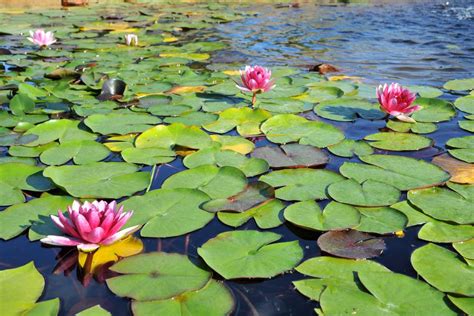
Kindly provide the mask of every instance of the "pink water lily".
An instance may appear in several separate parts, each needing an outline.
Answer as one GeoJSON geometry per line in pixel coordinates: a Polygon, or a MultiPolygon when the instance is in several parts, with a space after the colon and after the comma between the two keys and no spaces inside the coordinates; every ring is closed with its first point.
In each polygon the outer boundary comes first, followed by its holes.
{"type": "Polygon", "coordinates": [[[240,71],[242,85],[237,84],[237,88],[245,92],[250,92],[253,94],[252,99],[252,105],[254,105],[256,101],[256,95],[260,93],[266,92],[274,88],[275,86],[274,82],[271,78],[271,71],[268,69],[257,65],[255,66],[246,66],[245,69],[240,71]]]}
{"type": "Polygon", "coordinates": [[[391,83],[393,84],[387,85],[388,84],[380,85],[376,90],[376,95],[383,111],[393,116],[402,121],[409,122],[414,122],[416,121],[412,118],[408,116],[416,111],[421,109],[423,107],[416,105],[412,105],[416,98],[416,94],[411,92],[409,89],[403,87],[396,83],[391,83]]]}
{"type": "Polygon", "coordinates": [[[124,36],[125,40],[125,44],[128,46],[138,46],[138,36],[134,34],[127,34],[124,36]]]}
{"type": "Polygon", "coordinates": [[[50,235],[45,238],[41,239],[41,242],[52,245],[61,246],[77,246],[78,249],[85,252],[94,251],[102,245],[109,245],[133,233],[139,229],[140,225],[133,226],[122,230],[121,229],[132,215],[133,211],[127,212],[123,212],[123,206],[118,208],[115,201],[109,202],[103,201],[85,202],[82,204],[75,200],[72,205],[68,207],[68,217],[64,216],[63,212],[58,211],[58,216],[52,215],[51,218],[56,225],[69,236],[58,236],[50,235]]]}
{"type": "Polygon", "coordinates": [[[46,47],[51,45],[56,42],[53,32],[50,31],[46,32],[42,29],[38,29],[33,32],[34,31],[30,31],[30,37],[27,38],[29,41],[37,45],[42,47],[46,47]]]}

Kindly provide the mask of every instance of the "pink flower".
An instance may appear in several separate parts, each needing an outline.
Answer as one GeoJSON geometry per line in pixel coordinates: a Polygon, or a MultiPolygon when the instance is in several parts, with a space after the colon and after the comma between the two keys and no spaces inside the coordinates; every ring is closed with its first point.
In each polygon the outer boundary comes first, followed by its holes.
{"type": "Polygon", "coordinates": [[[124,36],[125,40],[125,44],[128,46],[138,46],[138,39],[137,35],[133,34],[127,34],[124,36]]]}
{"type": "Polygon", "coordinates": [[[416,122],[413,118],[409,117],[409,115],[416,111],[421,109],[423,107],[416,105],[412,105],[412,104],[416,98],[416,94],[411,92],[406,88],[404,88],[398,84],[392,83],[389,87],[387,84],[381,85],[376,89],[376,95],[383,111],[393,116],[402,121],[409,122],[416,122]]]}
{"type": "Polygon", "coordinates": [[[259,93],[266,92],[270,90],[275,87],[274,83],[271,79],[271,71],[266,68],[259,66],[246,66],[245,69],[240,71],[242,83],[243,84],[236,87],[245,92],[259,93]]]}
{"type": "Polygon", "coordinates": [[[41,242],[52,245],[61,246],[76,246],[79,250],[88,252],[96,250],[100,245],[109,245],[133,233],[139,229],[140,225],[133,226],[119,231],[133,214],[133,212],[123,212],[123,207],[118,208],[115,201],[108,203],[104,201],[85,202],[81,205],[78,201],[74,201],[72,205],[68,207],[68,218],[59,210],[57,216],[52,215],[51,218],[56,225],[65,233],[70,236],[58,236],[50,235],[45,238],[41,239],[41,242]]]}
{"type": "Polygon", "coordinates": [[[41,29],[37,29],[36,31],[30,31],[30,36],[32,37],[28,37],[28,40],[35,44],[39,46],[44,47],[48,46],[56,42],[54,35],[51,31],[45,32],[45,31],[41,29]]]}

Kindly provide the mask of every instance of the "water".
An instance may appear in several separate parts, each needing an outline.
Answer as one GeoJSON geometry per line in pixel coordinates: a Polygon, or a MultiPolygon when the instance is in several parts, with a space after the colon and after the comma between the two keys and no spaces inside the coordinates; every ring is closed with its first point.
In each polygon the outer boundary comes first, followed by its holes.
{"type": "MultiPolygon", "coordinates": [[[[214,63],[231,62],[290,66],[305,68],[322,62],[332,64],[341,69],[344,74],[363,77],[370,83],[397,81],[406,84],[427,85],[441,87],[446,80],[474,76],[474,1],[452,1],[448,6],[441,1],[412,2],[359,5],[322,6],[309,3],[296,8],[277,8],[273,5],[260,4],[247,8],[259,14],[244,20],[222,25],[193,35],[194,39],[211,39],[223,41],[229,45],[229,49],[213,54],[214,63]]],[[[34,260],[37,267],[46,278],[46,288],[40,300],[61,297],[61,315],[73,315],[83,309],[97,304],[117,315],[130,315],[130,304],[128,300],[115,297],[103,283],[92,279],[86,287],[78,279],[77,271],[73,269],[67,273],[53,273],[61,249],[45,247],[38,242],[32,243],[23,235],[7,242],[0,241],[0,269],[16,267],[34,260]]],[[[294,290],[291,282],[305,277],[296,272],[276,277],[270,280],[242,280],[225,282],[231,289],[236,301],[235,315],[312,315],[318,304],[307,299],[294,290]]],[[[160,251],[183,253],[198,261],[197,248],[210,238],[230,228],[215,219],[204,228],[189,235],[166,239],[144,239],[145,252],[160,251]]],[[[376,260],[394,271],[417,277],[409,262],[411,251],[426,243],[416,238],[418,228],[408,228],[404,238],[386,237],[387,250],[376,260]]],[[[283,235],[282,241],[299,240],[307,259],[321,254],[316,242],[319,233],[302,230],[288,223],[271,230],[283,235]]],[[[348,138],[360,139],[384,126],[381,122],[371,122],[359,120],[353,123],[330,122],[343,130],[348,138]]],[[[439,129],[428,137],[435,139],[435,145],[441,148],[450,137],[469,135],[457,127],[457,119],[438,124],[439,129]]],[[[161,166],[151,188],[156,190],[167,177],[183,169],[179,159],[170,164],[161,166]]],[[[440,152],[434,150],[425,152],[411,152],[403,154],[414,157],[427,159],[440,152]]],[[[327,168],[336,171],[343,160],[331,155],[331,160],[327,168]]],[[[238,229],[258,229],[254,223],[249,222],[238,229]]],[[[444,95],[448,99],[455,99],[450,95],[444,95]]]]}

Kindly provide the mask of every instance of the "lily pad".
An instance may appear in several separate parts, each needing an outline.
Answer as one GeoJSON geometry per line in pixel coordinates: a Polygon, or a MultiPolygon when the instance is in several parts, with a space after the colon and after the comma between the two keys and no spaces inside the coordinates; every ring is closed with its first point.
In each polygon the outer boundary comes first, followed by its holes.
{"type": "Polygon", "coordinates": [[[129,112],[131,113],[118,113],[98,114],[94,114],[86,118],[83,122],[93,131],[103,135],[114,134],[118,134],[122,135],[131,133],[142,132],[161,122],[161,120],[154,116],[146,114],[129,112]]]}
{"type": "Polygon", "coordinates": [[[445,144],[448,146],[456,148],[454,149],[448,149],[449,154],[458,159],[464,161],[468,163],[474,163],[474,136],[466,136],[462,137],[452,138],[445,144]]]}
{"type": "Polygon", "coordinates": [[[37,139],[24,145],[29,146],[35,146],[45,144],[57,140],[60,142],[68,141],[83,140],[95,140],[97,136],[96,135],[79,128],[79,121],[75,121],[66,119],[59,120],[50,120],[46,122],[40,124],[28,130],[24,135],[36,135],[39,137],[37,139]]]}
{"type": "Polygon", "coordinates": [[[418,234],[418,238],[428,241],[442,243],[447,243],[465,241],[474,238],[474,227],[471,225],[461,225],[451,224],[440,221],[433,220],[423,225],[418,234]]]}
{"type": "Polygon", "coordinates": [[[450,175],[437,166],[424,161],[402,156],[382,155],[370,155],[366,156],[361,156],[360,159],[367,164],[361,164],[349,162],[345,162],[340,168],[341,174],[354,179],[361,183],[369,179],[386,183],[391,185],[401,190],[406,190],[437,185],[447,181],[450,177],[450,175]]]}
{"type": "Polygon", "coordinates": [[[186,291],[200,289],[207,283],[211,276],[209,272],[200,268],[195,265],[184,255],[160,252],[142,254],[126,258],[113,265],[110,270],[123,275],[107,279],[107,285],[112,292],[121,297],[128,297],[138,300],[146,301],[170,298],[186,291]]]}
{"type": "Polygon", "coordinates": [[[171,162],[177,157],[174,151],[166,148],[140,148],[130,147],[122,150],[121,153],[122,157],[126,162],[139,164],[154,165],[171,162]]]}
{"type": "Polygon", "coordinates": [[[254,182],[246,186],[245,189],[233,196],[231,196],[225,199],[217,199],[204,203],[202,207],[207,211],[210,212],[226,211],[233,212],[244,212],[274,197],[274,188],[263,182],[254,182]]]}
{"type": "Polygon", "coordinates": [[[270,232],[261,232],[250,230],[236,231],[224,232],[209,240],[198,249],[198,253],[210,267],[221,275],[226,279],[245,278],[269,278],[289,270],[293,268],[303,257],[303,250],[299,245],[298,241],[273,243],[281,238],[281,235],[270,232]]]}
{"type": "Polygon", "coordinates": [[[338,143],[344,139],[344,134],[338,129],[330,124],[314,121],[310,121],[300,116],[289,114],[280,114],[269,119],[261,125],[261,129],[269,141],[276,143],[298,142],[303,145],[311,145],[320,148],[326,147],[338,143]]]}
{"type": "Polygon", "coordinates": [[[364,141],[357,141],[348,139],[344,139],[343,141],[334,145],[329,146],[328,149],[331,153],[338,156],[343,157],[351,158],[355,155],[359,156],[370,155],[374,152],[373,148],[364,141]]]}
{"type": "Polygon", "coordinates": [[[164,315],[175,315],[179,316],[192,315],[199,315],[214,316],[229,315],[234,307],[233,297],[231,293],[223,283],[211,279],[204,287],[196,291],[187,291],[169,299],[148,301],[134,301],[132,304],[132,310],[134,315],[143,316],[155,314],[164,315]]]}
{"type": "Polygon", "coordinates": [[[386,116],[386,114],[379,110],[379,106],[362,99],[348,98],[338,98],[338,99],[322,101],[314,108],[315,113],[322,117],[332,120],[341,121],[353,121],[359,118],[373,120],[380,119],[386,116]]]}
{"type": "Polygon", "coordinates": [[[459,79],[451,80],[445,83],[443,87],[446,89],[450,90],[459,91],[474,90],[474,78],[468,78],[464,79],[459,79]]]}
{"type": "Polygon", "coordinates": [[[213,165],[204,165],[177,173],[166,179],[161,188],[166,188],[170,189],[175,188],[189,188],[201,190],[213,199],[223,199],[241,192],[247,186],[247,180],[245,174],[237,168],[231,167],[224,167],[220,168],[213,165]]]}
{"type": "Polygon", "coordinates": [[[252,218],[254,219],[258,227],[262,229],[267,229],[277,227],[283,223],[281,214],[285,206],[282,202],[277,199],[272,199],[240,213],[232,212],[221,211],[217,213],[219,220],[225,224],[233,227],[237,227],[242,225],[252,218]]]}
{"type": "Polygon", "coordinates": [[[52,179],[54,183],[63,188],[72,196],[84,198],[118,198],[131,195],[146,188],[149,182],[149,172],[138,172],[138,167],[132,164],[117,162],[97,162],[84,165],[76,166],[72,165],[58,166],[51,166],[45,169],[43,174],[52,179]]]}
{"type": "Polygon", "coordinates": [[[411,132],[419,134],[426,134],[434,132],[437,130],[437,125],[433,123],[429,123],[417,122],[414,123],[404,122],[396,120],[389,120],[387,123],[387,127],[392,130],[396,132],[406,133],[411,131],[411,132]]]}
{"type": "Polygon", "coordinates": [[[433,158],[432,163],[442,168],[451,174],[450,182],[457,183],[474,184],[474,169],[471,164],[453,158],[447,154],[443,154],[433,158]]]}
{"type": "Polygon", "coordinates": [[[456,297],[448,295],[448,298],[460,309],[468,315],[470,315],[474,314],[474,298],[470,297],[456,297]]]}
{"type": "Polygon", "coordinates": [[[320,231],[324,231],[336,229],[343,229],[355,227],[359,224],[361,216],[358,210],[348,205],[335,202],[329,203],[322,211],[317,203],[312,200],[293,203],[285,209],[284,214],[285,219],[298,226],[309,229],[320,231]]]}
{"type": "Polygon", "coordinates": [[[285,169],[271,172],[271,173],[261,176],[259,180],[268,184],[276,188],[275,194],[277,198],[288,201],[298,200],[299,201],[319,199],[324,199],[328,198],[326,190],[330,184],[343,180],[344,178],[338,174],[328,170],[324,170],[304,168],[300,168],[298,169],[285,169]]]}
{"type": "Polygon", "coordinates": [[[324,251],[335,256],[354,259],[363,259],[376,257],[382,254],[386,247],[383,239],[364,233],[353,230],[349,230],[347,231],[329,231],[320,236],[317,241],[319,247],[324,251]]]}
{"type": "Polygon", "coordinates": [[[454,104],[456,108],[460,110],[469,114],[474,114],[474,95],[470,95],[466,96],[460,97],[459,98],[455,100],[454,104]]]}
{"type": "Polygon", "coordinates": [[[420,106],[422,106],[422,110],[417,111],[411,116],[415,121],[420,122],[429,122],[433,123],[445,121],[448,121],[453,118],[456,114],[454,107],[448,102],[444,100],[433,98],[425,98],[421,97],[416,99],[414,103],[420,106]]]}
{"type": "Polygon", "coordinates": [[[401,212],[397,210],[390,207],[357,207],[357,209],[361,215],[360,225],[354,228],[356,230],[371,233],[384,234],[393,233],[404,230],[407,223],[407,217],[401,212]]]}
{"type": "Polygon", "coordinates": [[[455,253],[431,243],[415,250],[411,257],[411,262],[416,271],[429,283],[441,291],[469,296],[474,296],[474,267],[467,264],[455,253]]]}
{"type": "Polygon", "coordinates": [[[237,132],[242,136],[251,136],[260,134],[260,127],[261,123],[271,117],[271,115],[268,111],[261,109],[239,108],[230,108],[225,110],[219,114],[219,119],[214,122],[203,126],[206,130],[217,133],[226,133],[237,127],[237,132]]]}
{"type": "Polygon", "coordinates": [[[254,157],[266,160],[272,168],[290,168],[288,167],[296,168],[311,167],[323,165],[327,163],[329,159],[327,155],[321,150],[312,146],[296,144],[287,144],[279,147],[277,146],[271,146],[259,147],[252,152],[251,156],[254,157]]]}
{"type": "Polygon", "coordinates": [[[390,205],[397,202],[400,197],[400,191],[396,188],[387,184],[373,180],[369,180],[365,181],[360,184],[356,181],[352,179],[348,179],[331,184],[327,189],[329,195],[334,199],[339,202],[359,206],[381,206],[390,205]]]}
{"type": "Polygon", "coordinates": [[[209,197],[204,193],[198,190],[192,189],[161,189],[148,192],[141,196],[131,197],[120,204],[127,210],[133,210],[134,214],[127,223],[127,227],[145,224],[140,232],[143,237],[161,238],[179,236],[194,231],[203,227],[213,219],[215,215],[205,211],[200,208],[201,204],[209,200],[209,197]]]}
{"type": "Polygon", "coordinates": [[[63,142],[57,146],[53,146],[43,151],[40,156],[41,162],[48,165],[62,165],[72,159],[76,165],[86,164],[99,161],[105,159],[111,153],[106,146],[98,142],[87,140],[78,140],[76,141],[67,141],[63,142]]]}
{"type": "Polygon", "coordinates": [[[431,139],[426,137],[414,134],[409,133],[387,132],[382,132],[369,135],[364,138],[365,140],[369,140],[369,145],[376,148],[385,150],[398,151],[413,151],[429,147],[434,143],[431,139]]]}
{"type": "Polygon", "coordinates": [[[95,305],[93,306],[88,308],[76,314],[76,316],[111,316],[111,313],[104,309],[99,305],[95,305]]]}

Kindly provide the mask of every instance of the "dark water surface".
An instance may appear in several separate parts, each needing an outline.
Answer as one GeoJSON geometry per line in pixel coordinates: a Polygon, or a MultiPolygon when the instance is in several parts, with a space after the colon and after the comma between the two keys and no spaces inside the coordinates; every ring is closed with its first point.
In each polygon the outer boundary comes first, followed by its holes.
{"type": "MultiPolygon", "coordinates": [[[[451,79],[472,77],[474,73],[474,1],[451,1],[450,6],[443,5],[444,1],[426,1],[413,3],[325,6],[305,4],[297,8],[277,8],[273,5],[255,5],[250,8],[259,14],[245,20],[217,26],[213,29],[202,31],[202,38],[219,40],[229,44],[229,49],[214,53],[213,62],[220,63],[256,64],[293,66],[304,68],[323,62],[329,63],[341,68],[344,74],[363,77],[370,83],[397,81],[403,84],[429,85],[439,87],[451,79]]],[[[26,236],[22,235],[8,242],[0,241],[0,269],[17,267],[33,260],[47,281],[42,300],[59,297],[61,301],[61,315],[72,315],[81,310],[97,304],[117,315],[130,315],[129,300],[115,297],[103,283],[93,280],[85,287],[78,280],[76,272],[52,274],[61,249],[42,246],[40,242],[29,242],[26,236]]],[[[318,304],[304,297],[294,290],[291,282],[305,277],[294,271],[268,280],[226,281],[236,300],[234,315],[312,315],[318,304]]],[[[184,253],[198,261],[197,248],[219,232],[231,230],[216,219],[199,231],[181,237],[162,239],[143,239],[146,252],[157,251],[184,253]]],[[[410,255],[413,250],[425,243],[416,237],[419,228],[408,228],[404,238],[386,237],[387,249],[381,256],[375,259],[393,271],[417,277],[410,263],[410,255]]],[[[272,230],[283,235],[282,241],[299,240],[307,259],[321,254],[316,242],[319,233],[303,230],[287,223],[272,230]]],[[[359,139],[384,127],[385,122],[360,120],[353,123],[330,122],[345,132],[347,138],[359,139]]],[[[438,124],[438,130],[430,135],[438,148],[443,148],[446,141],[452,137],[469,135],[458,127],[456,119],[438,124]]],[[[167,177],[183,169],[181,159],[170,164],[161,166],[151,188],[156,190],[167,177]]],[[[403,153],[412,157],[430,159],[438,150],[403,153]]],[[[343,160],[331,154],[328,169],[337,170],[343,160]]],[[[259,229],[251,221],[238,229],[259,229]]],[[[454,96],[446,95],[443,97],[452,100],[454,96]]]]}

